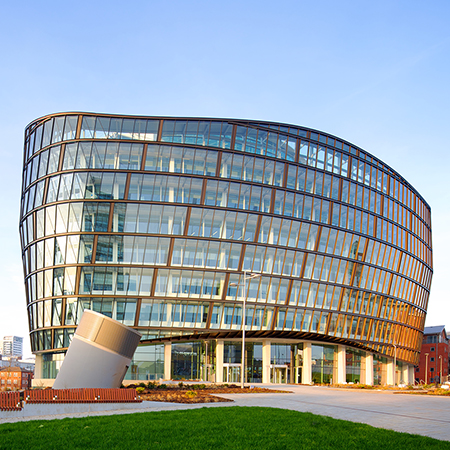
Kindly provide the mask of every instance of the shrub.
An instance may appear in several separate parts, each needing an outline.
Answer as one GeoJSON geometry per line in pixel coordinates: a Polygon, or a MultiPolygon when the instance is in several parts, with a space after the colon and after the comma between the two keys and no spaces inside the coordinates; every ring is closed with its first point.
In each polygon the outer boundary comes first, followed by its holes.
{"type": "Polygon", "coordinates": [[[150,382],[147,384],[147,388],[149,389],[153,389],[157,388],[157,384],[154,382],[150,382]]]}
{"type": "Polygon", "coordinates": [[[136,390],[137,394],[141,394],[144,393],[145,389],[145,387],[141,386],[137,387],[136,390]]]}
{"type": "Polygon", "coordinates": [[[167,385],[165,384],[161,384],[157,386],[159,387],[157,388],[162,389],[167,389],[167,385]]]}
{"type": "Polygon", "coordinates": [[[178,386],[180,389],[183,388],[183,382],[182,381],[178,383],[178,386]]]}
{"type": "Polygon", "coordinates": [[[197,393],[191,390],[186,392],[186,396],[189,398],[192,398],[197,396],[197,393]]]}

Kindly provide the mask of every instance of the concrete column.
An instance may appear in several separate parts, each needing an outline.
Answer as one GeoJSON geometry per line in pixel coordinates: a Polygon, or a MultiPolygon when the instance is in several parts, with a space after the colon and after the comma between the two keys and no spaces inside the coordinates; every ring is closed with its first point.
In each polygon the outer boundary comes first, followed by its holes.
{"type": "Polygon", "coordinates": [[[270,383],[270,374],[271,352],[271,344],[270,340],[264,340],[263,342],[262,357],[262,382],[268,384],[266,383],[270,383]]]}
{"type": "Polygon", "coordinates": [[[393,359],[388,359],[386,366],[386,384],[389,385],[394,385],[394,366],[393,359]]]}
{"type": "Polygon", "coordinates": [[[304,343],[303,346],[303,357],[302,380],[302,384],[310,384],[312,381],[312,351],[311,344],[309,343],[304,343]]]}
{"type": "Polygon", "coordinates": [[[398,383],[402,382],[406,384],[409,384],[409,365],[404,363],[402,364],[402,368],[399,374],[399,378],[398,383]]]}
{"type": "Polygon", "coordinates": [[[41,379],[43,374],[43,358],[42,354],[36,354],[35,363],[35,369],[34,378],[37,379],[41,379]]]}
{"type": "MultiPolygon", "coordinates": [[[[365,358],[365,384],[369,385],[373,385],[373,379],[374,381],[373,374],[373,354],[367,352],[365,358]]],[[[361,382],[363,381],[362,379],[361,382]]]]}
{"type": "Polygon", "coordinates": [[[412,365],[408,365],[408,384],[414,384],[415,380],[415,373],[414,366],[412,365]]]}
{"type": "Polygon", "coordinates": [[[408,384],[410,383],[409,378],[409,364],[407,364],[403,363],[401,373],[400,371],[399,378],[400,378],[399,381],[400,383],[402,380],[403,383],[408,384]]]}
{"type": "Polygon", "coordinates": [[[346,347],[342,345],[338,345],[337,358],[337,380],[333,380],[333,383],[344,384],[346,384],[346,347]]]}
{"type": "Polygon", "coordinates": [[[31,386],[40,388],[45,387],[52,387],[53,383],[54,383],[55,379],[46,379],[42,378],[43,374],[43,356],[39,354],[36,355],[35,368],[35,375],[31,382],[31,386]]]}
{"type": "Polygon", "coordinates": [[[216,362],[215,375],[216,375],[215,379],[216,383],[222,383],[223,381],[223,374],[224,352],[224,341],[222,340],[217,340],[216,343],[216,362]]]}
{"type": "Polygon", "coordinates": [[[164,379],[166,380],[170,380],[171,378],[171,358],[172,346],[171,342],[165,342],[164,345],[164,379]]]}

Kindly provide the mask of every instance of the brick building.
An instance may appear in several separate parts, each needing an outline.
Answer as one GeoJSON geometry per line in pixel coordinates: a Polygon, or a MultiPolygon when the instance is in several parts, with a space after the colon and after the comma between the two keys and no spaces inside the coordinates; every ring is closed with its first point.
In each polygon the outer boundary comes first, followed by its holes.
{"type": "Polygon", "coordinates": [[[33,372],[21,368],[19,367],[14,366],[10,367],[7,367],[0,369],[0,391],[27,389],[31,388],[31,381],[33,378],[33,372]]]}
{"type": "Polygon", "coordinates": [[[447,336],[445,326],[439,326],[425,327],[422,347],[420,355],[419,365],[415,369],[415,382],[431,383],[446,381],[449,374],[449,365],[450,341],[447,336]]]}

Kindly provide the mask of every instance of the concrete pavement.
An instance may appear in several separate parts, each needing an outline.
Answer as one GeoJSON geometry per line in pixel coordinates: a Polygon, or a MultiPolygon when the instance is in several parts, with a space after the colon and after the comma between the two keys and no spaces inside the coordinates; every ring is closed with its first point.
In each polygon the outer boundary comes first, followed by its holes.
{"type": "Polygon", "coordinates": [[[432,437],[437,439],[450,441],[450,397],[444,397],[417,395],[395,394],[389,391],[376,391],[346,390],[315,386],[279,385],[268,385],[263,387],[293,391],[285,394],[272,393],[260,394],[220,394],[220,396],[232,399],[234,403],[183,404],[152,402],[144,402],[140,404],[109,405],[113,410],[95,410],[94,406],[90,404],[65,406],[64,410],[55,409],[55,405],[27,405],[26,409],[31,406],[35,407],[34,412],[29,409],[26,418],[12,412],[6,415],[0,412],[0,432],[2,423],[38,419],[48,419],[145,412],[168,410],[180,410],[206,407],[255,406],[280,408],[317,414],[350,421],[364,423],[377,427],[432,437]]]}
{"type": "Polygon", "coordinates": [[[450,397],[444,397],[420,395],[395,394],[389,391],[374,391],[348,390],[311,386],[277,386],[281,389],[291,390],[293,394],[247,394],[239,396],[225,396],[235,400],[235,404],[239,406],[262,406],[275,407],[317,414],[350,421],[364,423],[377,427],[426,436],[450,441],[450,397]]]}

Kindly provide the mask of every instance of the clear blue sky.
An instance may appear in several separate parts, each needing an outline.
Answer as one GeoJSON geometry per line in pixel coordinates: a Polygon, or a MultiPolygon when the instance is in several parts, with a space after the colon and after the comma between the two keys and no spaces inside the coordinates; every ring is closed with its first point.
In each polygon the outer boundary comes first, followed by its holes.
{"type": "Polygon", "coordinates": [[[337,135],[372,153],[394,168],[420,192],[432,208],[434,255],[434,274],[427,325],[450,325],[450,299],[447,284],[450,272],[449,206],[450,154],[448,132],[450,120],[450,31],[448,25],[450,6],[449,1],[314,1],[133,1],[25,2],[3,2],[0,23],[1,58],[0,77],[1,229],[0,240],[0,336],[13,334],[26,337],[26,353],[30,353],[18,229],[24,126],[37,117],[58,111],[87,111],[129,114],[233,117],[278,121],[311,127],[337,135]]]}

